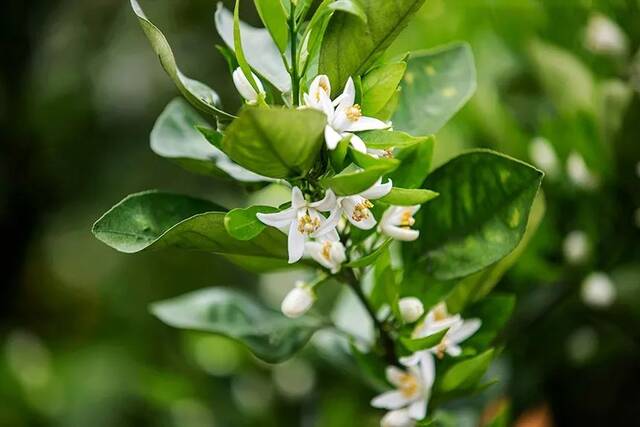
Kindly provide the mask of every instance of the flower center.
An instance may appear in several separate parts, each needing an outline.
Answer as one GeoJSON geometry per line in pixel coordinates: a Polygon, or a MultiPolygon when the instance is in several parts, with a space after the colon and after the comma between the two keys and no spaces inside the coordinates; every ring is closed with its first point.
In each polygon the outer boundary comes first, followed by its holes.
{"type": "Polygon", "coordinates": [[[415,223],[415,219],[413,217],[411,212],[407,210],[402,213],[400,223],[399,225],[403,228],[408,228],[412,227],[415,223]]]}
{"type": "Polygon", "coordinates": [[[366,199],[356,205],[352,214],[352,219],[357,222],[368,219],[370,214],[369,209],[373,207],[373,205],[370,201],[366,199]]]}
{"type": "Polygon", "coordinates": [[[325,241],[327,242],[324,242],[321,254],[327,261],[331,261],[331,253],[332,243],[329,241],[325,241]]]}
{"type": "Polygon", "coordinates": [[[307,213],[298,219],[298,230],[300,233],[309,235],[316,231],[320,226],[320,220],[317,218],[312,218],[307,211],[307,213]]]}
{"type": "Polygon", "coordinates": [[[383,152],[382,157],[385,158],[393,158],[393,149],[391,148],[386,148],[388,149],[384,149],[383,152]]]}
{"type": "Polygon", "coordinates": [[[441,359],[443,358],[449,343],[447,339],[448,338],[443,338],[443,339],[437,346],[435,350],[435,353],[438,358],[441,359]]]}
{"type": "Polygon", "coordinates": [[[409,373],[405,373],[400,377],[399,384],[399,390],[404,397],[408,399],[415,397],[420,389],[420,385],[416,377],[409,373]]]}
{"type": "Polygon", "coordinates": [[[359,120],[362,116],[362,112],[361,108],[359,104],[354,104],[353,106],[349,107],[346,111],[346,115],[349,120],[353,122],[355,122],[359,120]]]}
{"type": "Polygon", "coordinates": [[[436,321],[440,321],[445,320],[448,316],[448,314],[446,308],[443,304],[439,304],[434,310],[434,318],[436,321]]]}

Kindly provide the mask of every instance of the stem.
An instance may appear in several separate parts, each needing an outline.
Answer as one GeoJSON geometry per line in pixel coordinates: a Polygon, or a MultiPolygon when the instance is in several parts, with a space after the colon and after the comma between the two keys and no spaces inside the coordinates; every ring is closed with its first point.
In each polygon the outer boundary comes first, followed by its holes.
{"type": "Polygon", "coordinates": [[[352,270],[346,270],[343,275],[346,282],[351,288],[367,311],[378,331],[387,362],[391,365],[398,365],[398,359],[395,350],[395,346],[393,340],[382,322],[378,319],[374,310],[369,303],[361,288],[358,280],[352,270]]]}
{"type": "Polygon", "coordinates": [[[294,2],[291,2],[289,25],[291,49],[291,67],[292,89],[293,106],[299,106],[299,85],[298,66],[297,43],[297,32],[295,16],[295,9],[294,2]]]}

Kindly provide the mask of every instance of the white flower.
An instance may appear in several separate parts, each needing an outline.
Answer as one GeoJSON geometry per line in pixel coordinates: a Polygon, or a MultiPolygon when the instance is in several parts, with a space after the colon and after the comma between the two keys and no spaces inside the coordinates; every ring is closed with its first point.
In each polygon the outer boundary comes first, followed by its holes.
{"type": "Polygon", "coordinates": [[[616,23],[604,15],[596,14],[591,17],[587,26],[585,37],[585,42],[586,48],[595,53],[615,56],[627,53],[628,43],[627,37],[616,23]]]}
{"type": "Polygon", "coordinates": [[[281,305],[281,309],[284,315],[290,318],[296,318],[301,316],[307,312],[312,306],[316,298],[311,286],[303,282],[297,282],[295,287],[286,295],[281,305]]]}
{"type": "MultiPolygon", "coordinates": [[[[386,371],[386,375],[389,382],[396,387],[396,390],[388,391],[374,398],[371,402],[372,407],[387,409],[393,411],[405,409],[408,417],[414,420],[421,420],[426,416],[427,410],[427,404],[431,394],[431,389],[435,379],[435,366],[432,359],[430,363],[421,364],[420,367],[413,366],[404,371],[394,366],[389,366],[386,371]]],[[[396,413],[396,415],[390,416],[391,420],[405,420],[407,419],[396,413]]]]}
{"type": "Polygon", "coordinates": [[[413,206],[391,206],[385,211],[380,222],[379,230],[384,234],[395,239],[403,241],[411,241],[416,240],[419,236],[419,231],[411,229],[411,228],[415,223],[413,216],[420,208],[420,204],[413,206]]]}
{"type": "Polygon", "coordinates": [[[334,274],[340,271],[342,265],[346,259],[345,249],[343,245],[340,241],[335,241],[327,239],[316,241],[309,241],[305,243],[305,252],[317,262],[329,270],[334,274]]]}
{"type": "Polygon", "coordinates": [[[587,234],[582,231],[576,230],[569,233],[565,238],[563,242],[563,250],[566,260],[571,264],[579,264],[585,261],[589,253],[589,240],[587,234]]]}
{"type": "Polygon", "coordinates": [[[424,307],[422,303],[418,298],[412,297],[403,297],[398,301],[400,313],[404,322],[408,323],[412,323],[418,320],[424,313],[424,307]]]}
{"type": "Polygon", "coordinates": [[[309,94],[305,94],[303,98],[307,106],[324,112],[327,117],[327,125],[325,129],[325,140],[328,148],[333,151],[340,141],[346,137],[350,136],[350,144],[357,150],[363,153],[367,153],[367,148],[364,142],[354,132],[389,128],[388,124],[375,118],[363,116],[360,105],[354,103],[356,94],[355,85],[352,78],[348,79],[343,93],[332,102],[330,98],[331,88],[328,77],[324,75],[319,75],[314,80],[311,85],[309,94]]]}
{"type": "Polygon", "coordinates": [[[615,301],[617,292],[613,282],[607,274],[600,272],[593,272],[583,282],[581,288],[581,296],[584,303],[595,308],[605,308],[610,306],[615,301]]]}
{"type": "Polygon", "coordinates": [[[240,94],[248,103],[253,104],[257,103],[259,98],[265,95],[264,87],[258,77],[253,73],[252,74],[254,80],[258,88],[259,92],[258,94],[241,69],[242,68],[237,68],[232,75],[234,84],[240,94]]]}
{"type": "Polygon", "coordinates": [[[582,156],[574,151],[569,156],[567,159],[567,173],[570,179],[576,186],[589,190],[596,188],[598,184],[598,180],[588,168],[582,156]]]}
{"type": "Polygon", "coordinates": [[[370,209],[374,205],[369,201],[379,199],[387,195],[391,190],[393,186],[391,179],[382,185],[380,178],[372,187],[358,194],[337,198],[336,204],[329,217],[326,224],[319,232],[322,233],[339,222],[342,213],[351,224],[358,228],[365,230],[371,230],[376,224],[376,220],[370,209]]]}
{"type": "Polygon", "coordinates": [[[271,214],[258,213],[257,218],[265,224],[279,229],[288,235],[288,243],[289,263],[295,263],[304,255],[305,243],[309,238],[325,237],[327,239],[337,241],[339,237],[335,229],[335,225],[327,227],[322,227],[326,222],[326,218],[319,213],[333,209],[336,203],[335,194],[328,189],[323,200],[310,203],[306,201],[299,187],[293,187],[291,198],[291,207],[280,212],[271,214]]]}
{"type": "Polygon", "coordinates": [[[413,338],[423,338],[429,336],[446,329],[448,330],[440,343],[432,348],[417,352],[410,356],[401,359],[402,363],[408,366],[413,366],[417,364],[432,363],[434,353],[439,358],[443,358],[445,353],[453,357],[459,356],[462,351],[459,344],[474,334],[480,328],[481,324],[480,319],[473,319],[465,320],[458,314],[450,316],[444,303],[440,303],[427,314],[423,321],[416,326],[412,335],[413,338]]]}
{"type": "Polygon", "coordinates": [[[415,427],[416,423],[409,415],[408,409],[400,409],[398,410],[389,411],[382,419],[381,422],[381,427],[415,427]]]}
{"type": "Polygon", "coordinates": [[[542,137],[536,137],[531,142],[529,146],[529,154],[532,161],[535,165],[550,176],[554,176],[557,175],[559,168],[558,159],[554,150],[550,142],[546,139],[542,137]]]}

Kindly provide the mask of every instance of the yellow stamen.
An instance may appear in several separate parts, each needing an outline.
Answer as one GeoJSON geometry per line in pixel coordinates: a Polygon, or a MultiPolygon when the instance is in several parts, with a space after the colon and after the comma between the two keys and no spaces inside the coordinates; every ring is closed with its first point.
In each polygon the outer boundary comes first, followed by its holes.
{"type": "Polygon", "coordinates": [[[442,303],[437,305],[434,309],[434,318],[436,321],[440,321],[444,320],[449,317],[448,314],[446,307],[447,306],[442,303]]]}
{"type": "Polygon", "coordinates": [[[368,219],[370,214],[369,209],[373,207],[373,205],[370,201],[366,199],[356,205],[352,214],[352,219],[357,222],[368,219]]]}
{"type": "Polygon", "coordinates": [[[393,150],[392,148],[388,148],[383,150],[383,154],[382,157],[385,158],[393,158],[393,150]]]}
{"type": "Polygon", "coordinates": [[[399,390],[405,398],[412,398],[416,396],[420,389],[420,385],[417,379],[413,374],[407,373],[402,373],[399,379],[399,390]]]}
{"type": "Polygon", "coordinates": [[[300,233],[309,235],[316,231],[320,226],[320,220],[317,218],[311,218],[308,212],[303,216],[298,219],[298,230],[300,233]]]}
{"type": "Polygon", "coordinates": [[[435,350],[435,353],[438,359],[443,359],[444,356],[448,345],[448,341],[445,337],[437,346],[435,350]]]}
{"type": "Polygon", "coordinates": [[[359,120],[362,116],[362,112],[361,108],[359,104],[354,104],[353,106],[349,107],[346,111],[346,115],[349,120],[353,122],[355,122],[359,120]]]}
{"type": "Polygon", "coordinates": [[[328,261],[331,261],[331,254],[330,252],[332,247],[332,243],[330,241],[326,241],[323,245],[322,251],[321,253],[324,258],[328,261]]]}
{"type": "Polygon", "coordinates": [[[415,224],[415,220],[412,215],[412,213],[408,210],[406,210],[402,213],[400,223],[400,227],[405,228],[409,228],[415,224]]]}

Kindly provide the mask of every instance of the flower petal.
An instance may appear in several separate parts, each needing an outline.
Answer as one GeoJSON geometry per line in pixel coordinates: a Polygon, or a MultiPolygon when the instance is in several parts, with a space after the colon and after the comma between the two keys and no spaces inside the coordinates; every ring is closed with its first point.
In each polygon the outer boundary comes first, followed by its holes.
{"type": "Polygon", "coordinates": [[[427,403],[426,399],[421,399],[414,402],[409,406],[408,411],[410,417],[416,420],[421,420],[426,417],[427,407],[427,403]]]}
{"type": "Polygon", "coordinates": [[[404,241],[416,241],[419,237],[419,231],[411,229],[405,229],[394,226],[383,226],[382,230],[384,234],[397,240],[404,241]]]}
{"type": "Polygon", "coordinates": [[[305,245],[305,236],[299,232],[298,227],[297,221],[292,221],[289,229],[288,240],[288,245],[289,263],[291,264],[296,262],[300,260],[304,253],[305,245]]]}
{"type": "Polygon", "coordinates": [[[331,212],[329,216],[316,231],[311,237],[317,238],[323,236],[328,233],[335,229],[338,224],[340,220],[341,210],[336,207],[331,212]]]}
{"type": "Polygon", "coordinates": [[[336,109],[340,110],[346,110],[354,105],[356,93],[355,86],[353,79],[349,77],[344,89],[343,93],[342,93],[340,102],[336,109]]]}
{"type": "Polygon", "coordinates": [[[452,357],[457,357],[462,353],[462,349],[458,345],[454,344],[451,344],[447,346],[446,351],[447,354],[452,357]]]}
{"type": "Polygon", "coordinates": [[[311,203],[309,206],[323,212],[329,211],[335,208],[337,201],[335,193],[330,189],[325,192],[325,196],[322,200],[311,203]]]}
{"type": "Polygon", "coordinates": [[[260,221],[266,225],[277,228],[288,227],[291,222],[295,220],[296,214],[296,210],[292,208],[289,208],[282,211],[275,213],[268,214],[264,213],[257,213],[256,216],[260,221]]]}
{"type": "Polygon", "coordinates": [[[330,125],[326,125],[324,133],[325,140],[328,150],[334,150],[343,138],[340,134],[333,129],[330,125]]]}
{"type": "Polygon", "coordinates": [[[377,119],[370,117],[362,116],[358,120],[350,122],[344,131],[352,132],[356,132],[372,130],[380,130],[389,128],[389,124],[377,119]]]}
{"type": "Polygon", "coordinates": [[[385,371],[386,379],[393,385],[397,387],[401,384],[401,380],[405,373],[404,371],[396,366],[388,366],[385,371]]]}
{"type": "Polygon", "coordinates": [[[379,179],[374,185],[360,194],[360,195],[366,199],[373,200],[379,199],[387,195],[391,190],[393,186],[392,180],[389,179],[385,184],[381,184],[381,179],[379,179]]]}
{"type": "Polygon", "coordinates": [[[455,330],[451,331],[448,337],[452,342],[459,343],[465,340],[474,334],[480,329],[481,325],[481,319],[469,319],[464,321],[460,327],[455,330]]]}
{"type": "Polygon", "coordinates": [[[365,154],[367,154],[367,149],[366,145],[362,139],[358,136],[354,134],[349,134],[350,136],[350,144],[355,150],[365,154]]]}
{"type": "Polygon", "coordinates": [[[431,389],[435,380],[435,363],[434,358],[432,353],[428,351],[423,351],[420,358],[420,370],[424,388],[427,389],[431,389]]]}
{"type": "Polygon", "coordinates": [[[400,363],[405,366],[409,367],[411,366],[415,366],[420,362],[422,355],[423,351],[418,351],[420,352],[413,353],[412,355],[400,358],[400,363]]]}
{"type": "Polygon", "coordinates": [[[292,189],[291,198],[291,202],[292,208],[297,209],[298,209],[307,205],[306,201],[302,192],[296,185],[292,189]]]}
{"type": "Polygon", "coordinates": [[[398,409],[405,406],[409,403],[400,391],[394,390],[383,393],[375,398],[371,401],[371,405],[376,408],[380,408],[393,410],[394,409],[398,409]]]}

